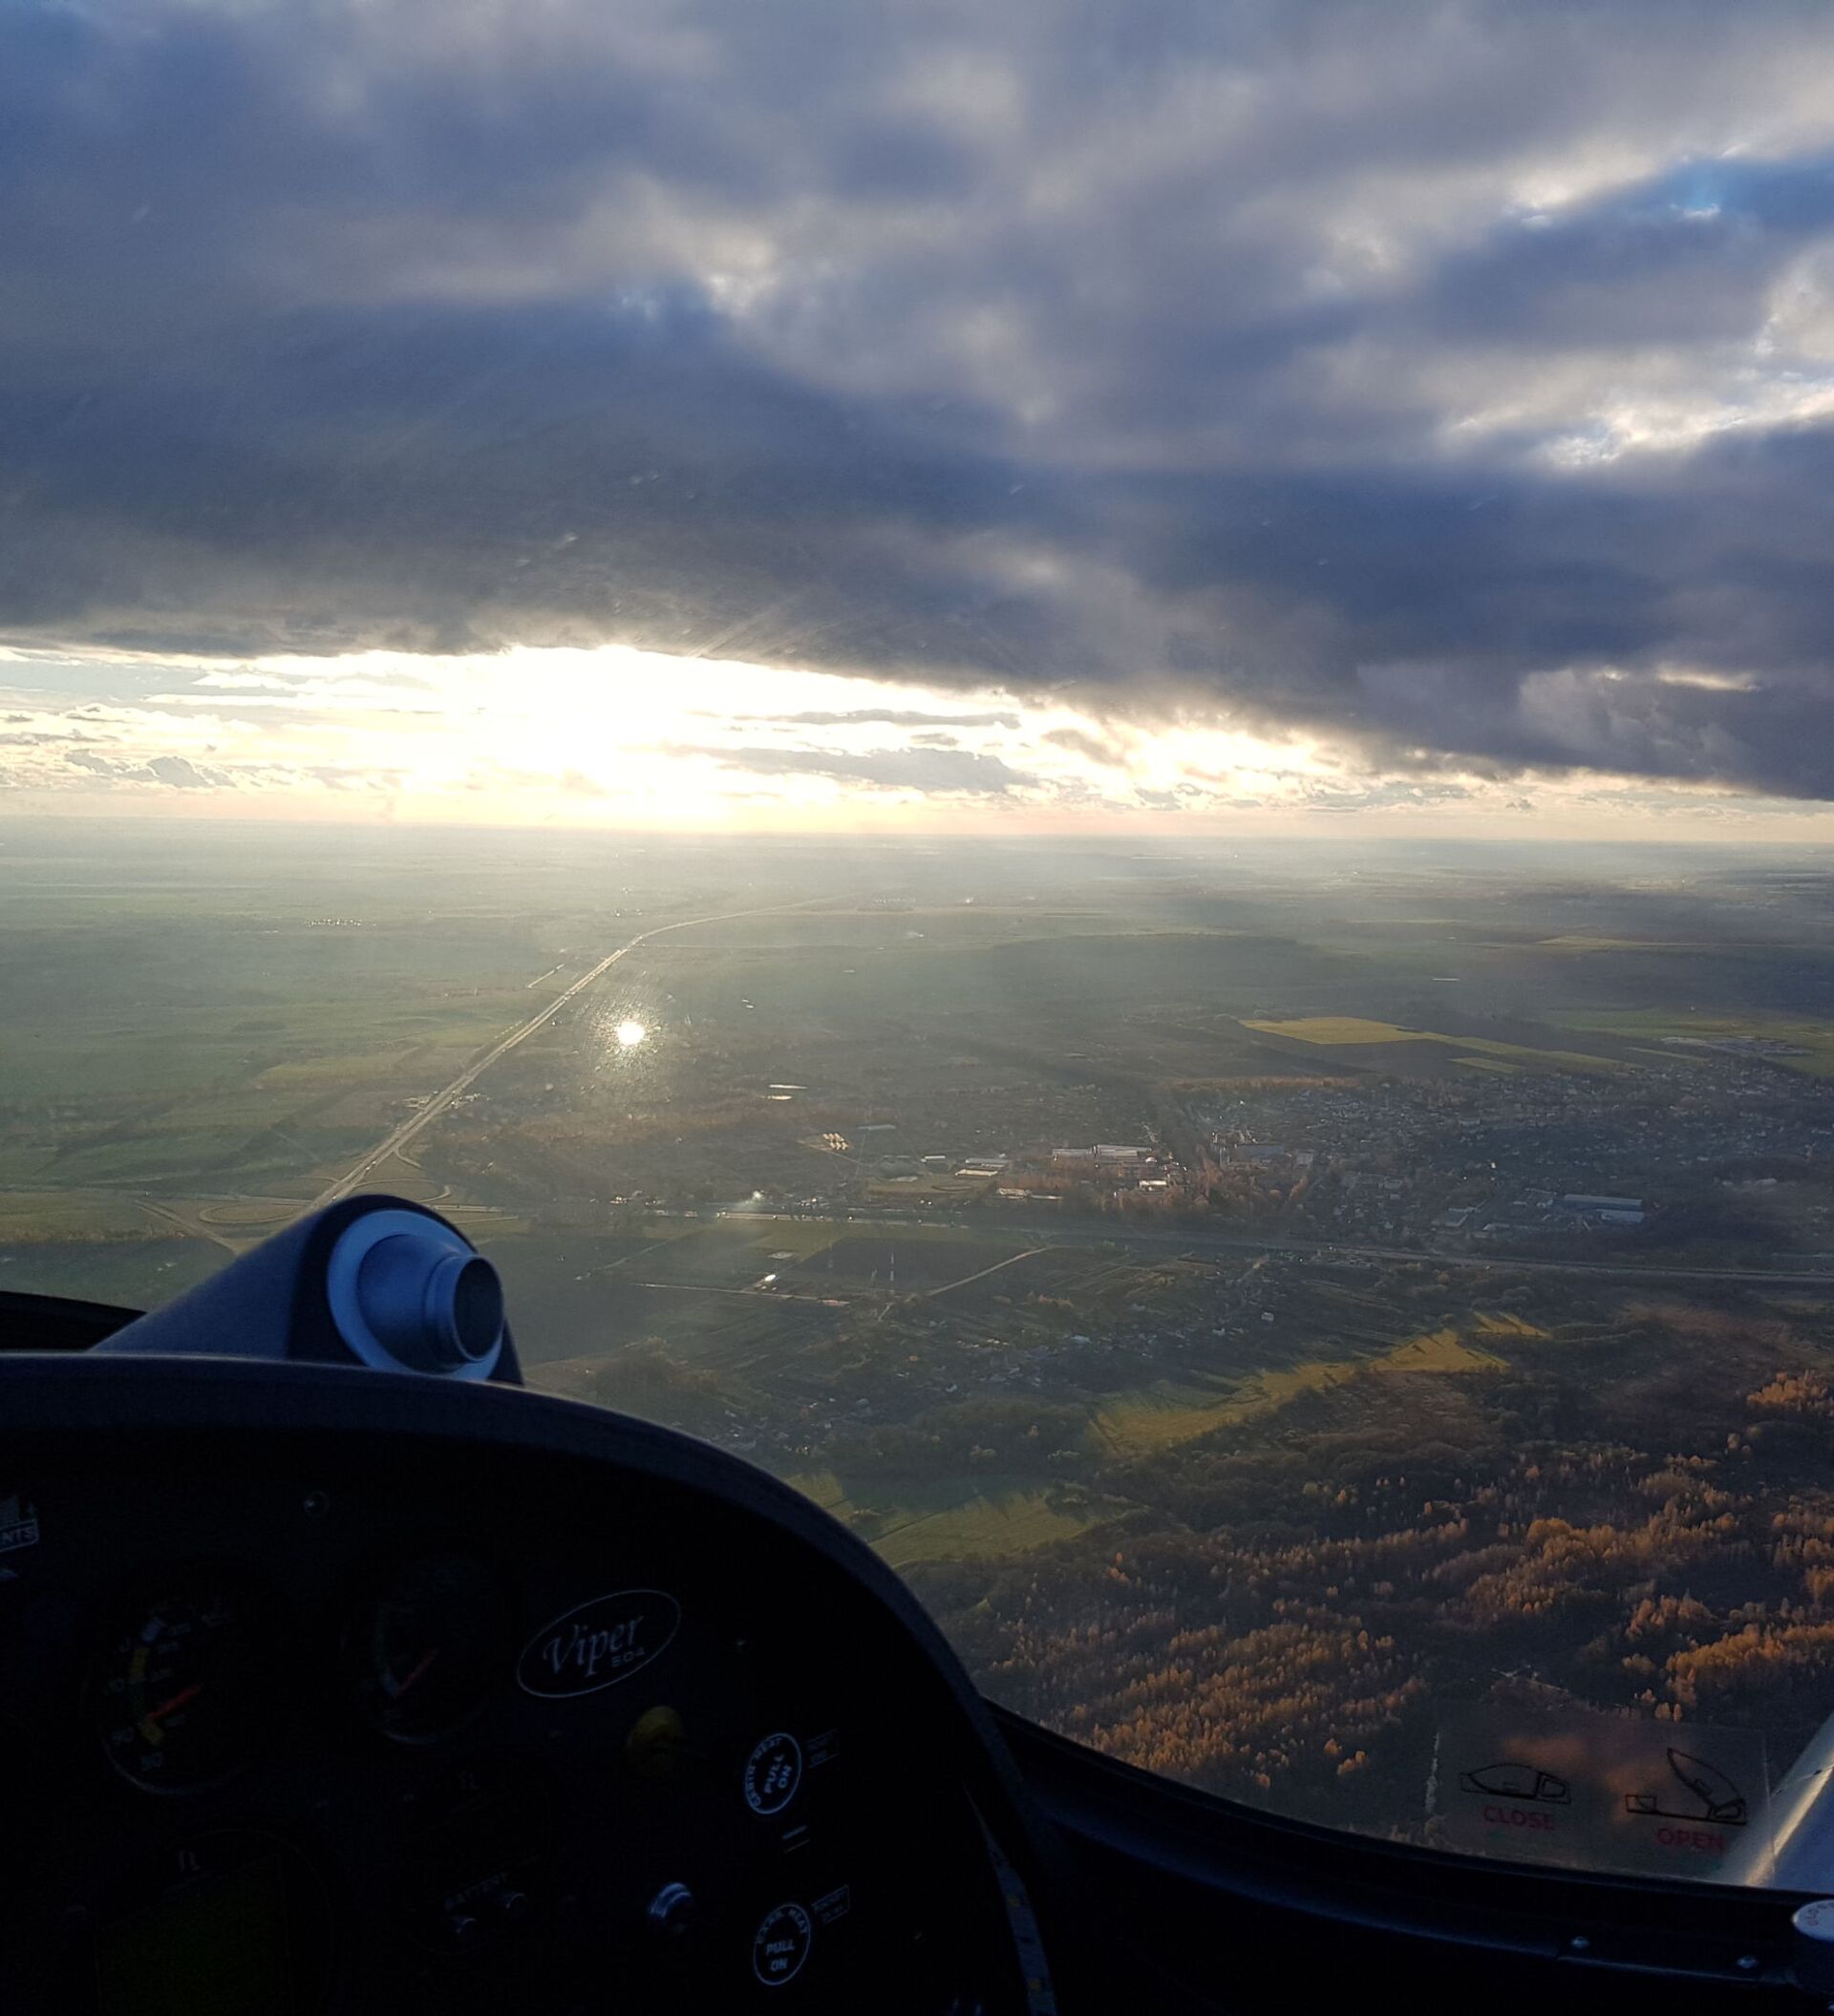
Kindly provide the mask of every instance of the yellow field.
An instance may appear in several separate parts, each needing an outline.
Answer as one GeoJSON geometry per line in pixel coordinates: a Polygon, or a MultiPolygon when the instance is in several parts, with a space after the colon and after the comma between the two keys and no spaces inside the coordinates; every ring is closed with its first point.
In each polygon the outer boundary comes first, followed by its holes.
{"type": "Polygon", "coordinates": [[[872,1547],[896,1569],[915,1562],[975,1556],[1008,1556],[1027,1552],[1058,1539],[1072,1538],[1098,1522],[1098,1517],[1077,1516],[1051,1503],[1044,1492],[1012,1492],[977,1496],[959,1505],[883,1527],[871,1539],[872,1547]]]}
{"type": "MultiPolygon", "coordinates": [[[[921,1560],[1019,1554],[1087,1530],[1104,1515],[1096,1507],[1083,1514],[1065,1510],[1041,1490],[993,1488],[932,1506],[894,1505],[882,1509],[858,1506],[849,1496],[845,1484],[833,1471],[800,1473],[784,1479],[831,1515],[851,1524],[893,1567],[902,1568],[921,1560]]],[[[950,1488],[946,1482],[929,1495],[947,1496],[950,1488]]]]}
{"type": "MultiPolygon", "coordinates": [[[[1215,1389],[1162,1383],[1114,1395],[1092,1417],[1092,1431],[1110,1451],[1123,1454],[1146,1454],[1280,1410],[1306,1392],[1325,1391],[1362,1371],[1385,1375],[1429,1372],[1468,1373],[1503,1369],[1507,1362],[1449,1327],[1411,1339],[1369,1358],[1312,1361],[1296,1367],[1254,1373],[1226,1394],[1215,1389]]],[[[1478,1326],[1485,1335],[1542,1335],[1531,1326],[1512,1326],[1516,1319],[1485,1318],[1478,1326]]]]}
{"type": "Polygon", "coordinates": [[[1616,1061],[1571,1051],[1540,1049],[1490,1039],[1407,1029],[1393,1024],[1354,1017],[1306,1017],[1284,1021],[1259,1020],[1244,1022],[1244,1027],[1321,1047],[1363,1047],[1391,1044],[1430,1042],[1493,1058],[1592,1072],[1615,1072],[1633,1068],[1616,1061]]]}
{"type": "Polygon", "coordinates": [[[1282,1021],[1272,1020],[1247,1021],[1245,1027],[1317,1045],[1354,1046],[1427,1040],[1425,1032],[1406,1029],[1394,1024],[1355,1017],[1317,1016],[1282,1021]]]}
{"type": "Polygon", "coordinates": [[[1462,1341],[1458,1331],[1449,1327],[1408,1341],[1373,1361],[1369,1369],[1377,1373],[1459,1372],[1504,1369],[1505,1361],[1493,1353],[1462,1341]]]}
{"type": "Polygon", "coordinates": [[[1092,1414],[1092,1432],[1111,1452],[1122,1454],[1141,1454],[1199,1437],[1218,1428],[1238,1423],[1255,1409],[1243,1395],[1257,1383],[1251,1379],[1224,1398],[1213,1389],[1176,1386],[1167,1383],[1114,1393],[1092,1414]]]}
{"type": "Polygon", "coordinates": [[[1475,1314],[1475,1328],[1480,1335],[1503,1336],[1509,1335],[1531,1338],[1545,1338],[1549,1334],[1546,1330],[1511,1312],[1481,1311],[1475,1314]]]}
{"type": "Polygon", "coordinates": [[[1093,1430],[1110,1450],[1122,1454],[1142,1454],[1197,1438],[1218,1428],[1236,1425],[1281,1409],[1305,1392],[1327,1390],[1374,1362],[1360,1360],[1317,1360],[1296,1367],[1252,1373],[1222,1398],[1214,1389],[1180,1387],[1164,1382],[1112,1396],[1093,1416],[1093,1430]]]}

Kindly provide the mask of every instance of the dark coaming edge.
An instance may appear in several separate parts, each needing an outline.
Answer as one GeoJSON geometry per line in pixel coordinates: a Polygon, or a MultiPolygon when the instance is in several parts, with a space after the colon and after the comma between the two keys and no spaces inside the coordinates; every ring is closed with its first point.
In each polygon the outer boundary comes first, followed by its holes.
{"type": "Polygon", "coordinates": [[[0,1351],[83,1351],[137,1320],[142,1311],[49,1294],[0,1289],[0,1351]]]}

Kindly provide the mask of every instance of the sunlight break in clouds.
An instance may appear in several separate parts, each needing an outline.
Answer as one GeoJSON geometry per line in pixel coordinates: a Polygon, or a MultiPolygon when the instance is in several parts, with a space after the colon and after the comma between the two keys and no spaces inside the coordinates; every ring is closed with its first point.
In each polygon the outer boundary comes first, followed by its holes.
{"type": "MultiPolygon", "coordinates": [[[[1346,818],[1373,831],[1491,834],[1499,829],[1658,838],[1728,836],[1800,840],[1834,833],[1834,818],[1817,808],[1586,775],[1463,774],[1371,766],[1360,753],[1314,738],[1261,736],[1171,709],[1154,719],[1106,714],[998,688],[933,687],[608,647],[596,650],[523,647],[483,657],[370,652],[325,660],[272,656],[238,663],[125,653],[0,652],[0,787],[18,810],[691,830],[1119,831],[1342,832],[1346,818]]],[[[1548,736],[1582,741],[1601,702],[1592,687],[1556,679],[1530,690],[1548,736]]],[[[1719,675],[1665,666],[1653,683],[1717,691],[1719,675]]],[[[1647,698],[1646,682],[1617,679],[1601,688],[1620,710],[1647,698]]]]}

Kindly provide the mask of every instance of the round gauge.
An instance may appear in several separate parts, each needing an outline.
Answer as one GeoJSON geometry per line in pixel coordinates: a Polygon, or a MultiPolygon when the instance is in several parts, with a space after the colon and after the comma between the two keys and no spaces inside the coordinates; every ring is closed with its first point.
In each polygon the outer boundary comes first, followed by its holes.
{"type": "Polygon", "coordinates": [[[506,1671],[501,1592],[495,1574],[481,1562],[462,1555],[437,1554],[416,1559],[388,1576],[361,1606],[347,1643],[355,1669],[358,1698],[367,1716],[385,1733],[403,1742],[431,1742],[451,1733],[473,1716],[506,1671]]]}
{"type": "Polygon", "coordinates": [[[126,1605],[106,1637],[91,1687],[97,1730],[111,1762],[131,1781],[152,1792],[186,1792],[215,1784],[242,1765],[258,1745],[269,1722],[279,1678],[270,1614],[262,1596],[233,1568],[200,1566],[150,1586],[145,1598],[126,1605]]]}
{"type": "Polygon", "coordinates": [[[247,2012],[255,2016],[314,2016],[325,2005],[331,1963],[327,1897],[311,1866],[289,1845],[259,1832],[228,1831],[191,1836],[133,1861],[110,1887],[101,1907],[73,1930],[55,2006],[111,2016],[123,2011],[247,2012]]]}

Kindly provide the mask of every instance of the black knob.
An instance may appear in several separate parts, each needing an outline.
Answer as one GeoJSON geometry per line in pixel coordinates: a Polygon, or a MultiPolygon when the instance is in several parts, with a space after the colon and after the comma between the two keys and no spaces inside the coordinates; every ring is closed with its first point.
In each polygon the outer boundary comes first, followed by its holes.
{"type": "Polygon", "coordinates": [[[697,1914],[696,1900],[688,1887],[678,1881],[663,1885],[648,1906],[647,1921],[652,1935],[664,1941],[672,1942],[680,1939],[690,1930],[697,1914]]]}

